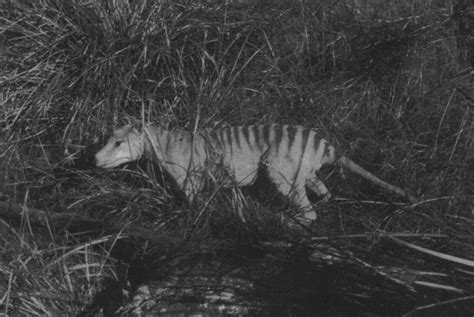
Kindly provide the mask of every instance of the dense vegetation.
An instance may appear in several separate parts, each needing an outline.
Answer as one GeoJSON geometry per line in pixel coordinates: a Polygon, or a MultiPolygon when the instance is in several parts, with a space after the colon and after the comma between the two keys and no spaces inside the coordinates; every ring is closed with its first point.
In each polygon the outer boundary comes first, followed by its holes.
{"type": "MultiPolygon", "coordinates": [[[[422,313],[474,313],[473,120],[473,80],[450,1],[337,1],[141,1],[21,0],[0,2],[0,179],[0,264],[1,313],[35,315],[77,313],[90,304],[99,302],[97,294],[111,284],[117,289],[129,283],[131,291],[150,280],[157,280],[197,261],[219,262],[232,258],[226,266],[265,262],[258,273],[247,277],[257,285],[268,312],[284,314],[350,314],[356,311],[398,315],[417,310],[422,313]],[[410,205],[349,174],[327,169],[323,175],[336,198],[325,205],[317,204],[318,218],[310,237],[295,234],[280,215],[293,212],[292,207],[277,203],[266,192],[253,195],[211,183],[196,204],[189,206],[169,186],[155,166],[141,161],[124,170],[100,171],[93,166],[92,159],[114,127],[122,125],[130,117],[170,128],[194,129],[215,124],[289,123],[317,128],[349,156],[380,177],[407,190],[420,200],[410,205]],[[281,272],[290,272],[291,279],[284,278],[281,272]],[[315,253],[324,255],[314,264],[315,253]]],[[[122,299],[120,290],[113,301],[122,299]]]]}

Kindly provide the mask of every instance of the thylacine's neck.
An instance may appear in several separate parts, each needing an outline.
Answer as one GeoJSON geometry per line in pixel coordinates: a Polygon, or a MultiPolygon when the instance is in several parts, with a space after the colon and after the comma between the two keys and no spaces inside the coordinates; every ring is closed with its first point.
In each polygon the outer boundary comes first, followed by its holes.
{"type": "Polygon", "coordinates": [[[144,147],[144,155],[149,158],[154,157],[158,158],[161,161],[166,161],[168,155],[172,149],[185,143],[192,139],[192,134],[185,130],[180,129],[176,129],[171,131],[158,127],[152,126],[148,126],[143,128],[141,136],[144,147]]]}
{"type": "Polygon", "coordinates": [[[161,161],[165,160],[165,156],[166,150],[168,146],[169,140],[169,136],[170,132],[158,127],[147,126],[142,129],[141,136],[144,148],[144,156],[148,158],[156,157],[157,159],[161,161]]]}

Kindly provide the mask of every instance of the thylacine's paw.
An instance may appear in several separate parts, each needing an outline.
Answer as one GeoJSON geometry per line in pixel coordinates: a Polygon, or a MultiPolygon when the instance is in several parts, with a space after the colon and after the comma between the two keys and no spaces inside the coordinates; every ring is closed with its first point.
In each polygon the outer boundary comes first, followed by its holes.
{"type": "Polygon", "coordinates": [[[321,198],[320,203],[325,203],[329,202],[329,201],[332,197],[331,193],[329,192],[328,192],[323,196],[321,198]]]}
{"type": "Polygon", "coordinates": [[[308,212],[301,213],[293,217],[288,224],[289,228],[295,231],[300,235],[308,236],[312,233],[310,229],[315,222],[317,218],[317,215],[315,211],[306,211],[308,212]]]}
{"type": "Polygon", "coordinates": [[[317,215],[315,211],[313,210],[309,211],[304,212],[304,216],[302,217],[304,221],[311,222],[311,223],[317,219],[317,215]]]}

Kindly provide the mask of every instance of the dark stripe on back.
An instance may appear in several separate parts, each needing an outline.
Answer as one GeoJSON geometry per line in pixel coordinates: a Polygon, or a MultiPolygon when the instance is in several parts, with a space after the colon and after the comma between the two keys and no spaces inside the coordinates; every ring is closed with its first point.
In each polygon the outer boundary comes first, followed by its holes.
{"type": "Polygon", "coordinates": [[[325,143],[324,141],[325,149],[324,154],[325,156],[329,156],[330,153],[329,148],[327,140],[325,143]]]}
{"type": "Polygon", "coordinates": [[[233,135],[235,140],[235,142],[238,148],[241,148],[240,137],[240,135],[239,130],[237,126],[236,126],[232,128],[233,135]]]}
{"type": "Polygon", "coordinates": [[[297,131],[297,128],[290,126],[289,125],[287,129],[288,135],[288,150],[292,150],[291,149],[295,140],[296,135],[297,131]]]}
{"type": "Polygon", "coordinates": [[[224,140],[224,133],[223,129],[217,129],[219,130],[215,130],[216,136],[219,141],[219,145],[220,144],[222,149],[225,150],[225,145],[226,147],[224,140]]]}
{"type": "Polygon", "coordinates": [[[248,147],[249,146],[250,148],[249,139],[249,126],[243,126],[242,129],[243,136],[248,147]]]}
{"type": "Polygon", "coordinates": [[[275,135],[274,146],[275,144],[278,149],[280,145],[282,140],[283,132],[283,126],[279,125],[276,125],[271,128],[273,128],[275,132],[275,135]]]}
{"type": "Polygon", "coordinates": [[[203,135],[207,141],[212,145],[216,147],[220,148],[220,143],[219,138],[216,132],[216,130],[212,129],[214,130],[207,130],[207,138],[205,133],[203,135]]]}
{"type": "MultiPolygon", "coordinates": [[[[166,136],[165,141],[166,139],[166,144],[158,144],[158,150],[166,155],[170,153],[168,153],[170,147],[170,143],[173,144],[172,139],[172,134],[174,133],[168,132],[170,133],[166,133],[166,136]]],[[[164,131],[160,129],[160,135],[157,139],[157,143],[160,143],[161,135],[164,134],[164,131]]],[[[155,146],[154,144],[153,146],[155,146]]],[[[156,153],[155,154],[156,156],[156,153]]]]}
{"type": "MultiPolygon", "coordinates": [[[[310,131],[309,129],[303,128],[302,129],[302,151],[303,155],[306,148],[306,144],[307,144],[310,131]]],[[[310,151],[311,147],[309,144],[309,149],[310,151]]]]}
{"type": "Polygon", "coordinates": [[[254,125],[253,127],[252,125],[252,132],[254,136],[255,141],[255,145],[260,151],[261,147],[260,144],[259,127],[258,125],[254,125]]]}
{"type": "Polygon", "coordinates": [[[226,128],[224,128],[219,130],[220,132],[220,141],[224,150],[227,150],[226,135],[226,128]]]}
{"type": "Polygon", "coordinates": [[[225,145],[223,141],[222,131],[216,130],[214,130],[213,133],[215,133],[216,137],[216,138],[218,141],[219,147],[222,149],[226,148],[225,147],[225,145]]]}
{"type": "MultiPolygon", "coordinates": [[[[317,152],[321,141],[321,136],[320,138],[318,134],[317,136],[315,136],[313,145],[315,154],[317,152]]],[[[324,145],[322,145],[326,148],[324,148],[323,157],[328,153],[328,142],[324,142],[324,145]]]]}
{"type": "Polygon", "coordinates": [[[225,139],[226,144],[232,151],[232,142],[231,127],[226,127],[225,129],[224,127],[225,139]]]}
{"type": "Polygon", "coordinates": [[[268,148],[271,146],[270,143],[270,126],[267,124],[263,126],[263,138],[265,147],[268,148]]]}

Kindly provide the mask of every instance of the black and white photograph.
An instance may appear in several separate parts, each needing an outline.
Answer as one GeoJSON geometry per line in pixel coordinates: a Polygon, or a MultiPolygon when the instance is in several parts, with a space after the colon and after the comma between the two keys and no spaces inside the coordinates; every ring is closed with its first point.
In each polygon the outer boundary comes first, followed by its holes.
{"type": "Polygon", "coordinates": [[[273,316],[374,317],[474,316],[474,3],[469,0],[57,0],[0,0],[0,316],[157,316],[168,317],[273,316]]]}

